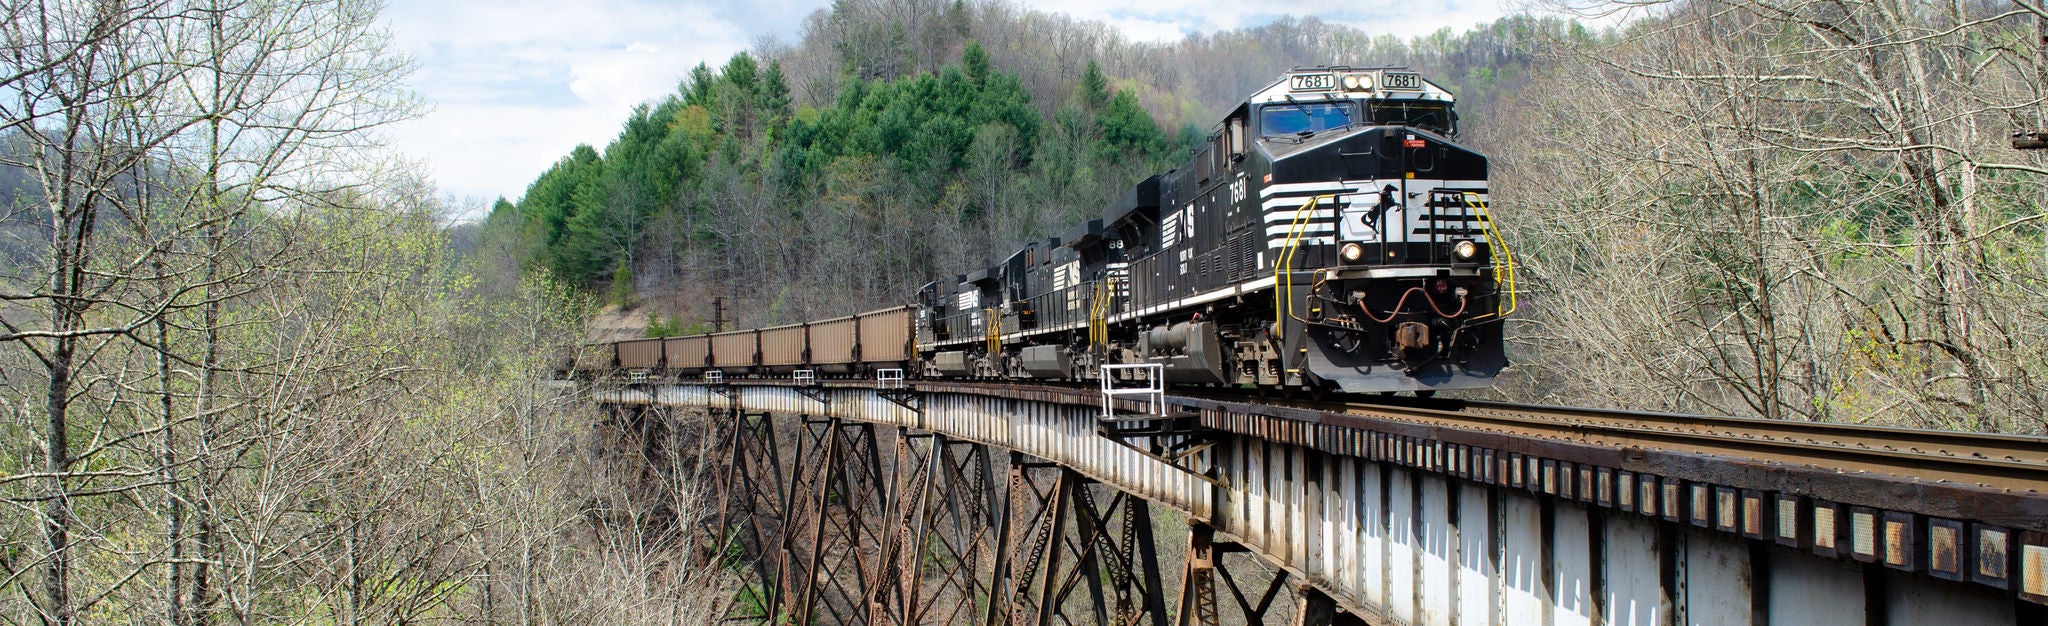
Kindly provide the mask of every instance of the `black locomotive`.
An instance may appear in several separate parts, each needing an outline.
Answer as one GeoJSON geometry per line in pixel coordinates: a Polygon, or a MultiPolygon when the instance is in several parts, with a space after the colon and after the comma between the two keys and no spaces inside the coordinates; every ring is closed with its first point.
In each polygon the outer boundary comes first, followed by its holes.
{"type": "Polygon", "coordinates": [[[1138,183],[1102,214],[1062,236],[1032,243],[993,267],[922,286],[914,307],[886,309],[843,319],[704,336],[619,342],[607,366],[646,375],[773,375],[807,370],[842,376],[891,367],[925,377],[1095,380],[1107,365],[1158,364],[1167,382],[1291,390],[1430,394],[1439,389],[1486,387],[1505,366],[1501,321],[1513,311],[1513,261],[1487,215],[1487,157],[1455,143],[1457,116],[1451,94],[1413,72],[1397,68],[1322,67],[1293,70],[1233,108],[1186,165],[1138,183]]]}
{"type": "Polygon", "coordinates": [[[924,376],[1092,379],[1104,364],[1159,363],[1171,382],[1362,392],[1418,391],[1486,386],[1506,364],[1500,320],[1512,310],[1511,259],[1487,217],[1487,158],[1454,142],[1457,118],[1452,95],[1413,72],[1392,68],[1323,67],[1294,70],[1237,105],[1184,167],[1141,181],[1101,216],[1058,238],[1032,243],[997,266],[922,287],[917,347],[924,376]]]}

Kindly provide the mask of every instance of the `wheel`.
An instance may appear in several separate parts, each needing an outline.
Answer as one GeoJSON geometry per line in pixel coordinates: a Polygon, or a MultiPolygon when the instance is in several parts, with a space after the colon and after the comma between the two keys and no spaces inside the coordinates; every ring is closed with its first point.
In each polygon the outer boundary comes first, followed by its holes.
{"type": "Polygon", "coordinates": [[[1436,390],[1419,390],[1414,392],[1415,397],[1424,399],[1433,398],[1436,394],[1436,390]]]}

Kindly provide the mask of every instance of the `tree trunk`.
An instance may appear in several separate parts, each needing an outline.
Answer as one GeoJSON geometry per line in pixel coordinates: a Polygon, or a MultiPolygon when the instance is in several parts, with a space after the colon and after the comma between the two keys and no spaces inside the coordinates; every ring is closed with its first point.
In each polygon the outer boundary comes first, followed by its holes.
{"type": "MultiPolygon", "coordinates": [[[[176,469],[177,450],[176,445],[173,388],[169,354],[170,342],[167,320],[161,317],[155,319],[158,347],[156,358],[157,374],[161,388],[160,394],[161,428],[160,475],[166,486],[162,509],[167,556],[164,580],[165,622],[175,626],[189,623],[183,603],[182,581],[184,550],[183,524],[184,520],[183,504],[177,489],[179,482],[176,469]]],[[[159,275],[163,273],[160,261],[157,266],[159,275]]]]}
{"type": "Polygon", "coordinates": [[[57,334],[46,360],[48,370],[46,403],[45,470],[50,476],[43,506],[45,539],[48,552],[44,583],[43,619],[46,624],[67,626],[76,618],[70,592],[69,535],[74,519],[66,477],[69,471],[68,412],[72,391],[77,339],[67,334],[84,326],[79,302],[67,297],[74,295],[85,259],[84,243],[92,228],[90,202],[76,203],[61,194],[51,206],[55,245],[52,251],[51,278],[51,331],[57,334]]]}
{"type": "MultiPolygon", "coordinates": [[[[56,626],[69,626],[75,618],[69,591],[70,560],[68,538],[73,516],[65,477],[69,463],[67,411],[71,387],[71,370],[75,347],[72,339],[59,338],[49,360],[45,454],[50,490],[44,503],[46,546],[49,552],[45,578],[44,622],[56,626]]],[[[53,328],[68,329],[74,326],[68,304],[59,303],[55,306],[56,312],[53,328]]]]}

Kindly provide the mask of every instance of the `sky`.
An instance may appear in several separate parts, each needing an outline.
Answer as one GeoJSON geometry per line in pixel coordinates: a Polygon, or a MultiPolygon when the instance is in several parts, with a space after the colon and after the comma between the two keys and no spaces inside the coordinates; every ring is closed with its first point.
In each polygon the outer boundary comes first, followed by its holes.
{"type": "MultiPolygon", "coordinates": [[[[401,155],[424,165],[445,192],[476,210],[497,197],[517,200],[530,182],[579,143],[601,148],[616,134],[634,106],[672,93],[689,69],[702,61],[715,67],[766,38],[796,42],[804,16],[829,5],[828,0],[394,0],[386,12],[396,45],[417,64],[410,84],[429,108],[423,116],[388,129],[390,143],[401,155]]],[[[1172,41],[1188,35],[1266,24],[1284,15],[1313,16],[1377,33],[1417,36],[1446,26],[1461,29],[1502,16],[1511,10],[1502,0],[1300,0],[1283,3],[1245,3],[1208,0],[1019,0],[1024,7],[1107,23],[1135,41],[1172,41]]]]}

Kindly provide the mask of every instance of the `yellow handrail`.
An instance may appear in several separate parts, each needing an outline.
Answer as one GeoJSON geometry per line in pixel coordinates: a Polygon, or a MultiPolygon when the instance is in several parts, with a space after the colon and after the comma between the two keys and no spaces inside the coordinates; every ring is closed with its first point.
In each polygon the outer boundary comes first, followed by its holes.
{"type": "Polygon", "coordinates": [[[1291,267],[1302,235],[1313,215],[1313,208],[1326,198],[1334,198],[1333,193],[1311,197],[1309,201],[1299,207],[1290,221],[1287,240],[1275,265],[1275,285],[1276,301],[1275,322],[1273,331],[1276,335],[1281,332],[1284,320],[1288,318],[1305,321],[1293,314],[1291,290],[1291,277],[1285,276],[1291,267]]]}
{"type": "Polygon", "coordinates": [[[987,319],[986,329],[987,355],[994,356],[1000,352],[1000,341],[1001,317],[998,308],[989,308],[985,310],[987,319]]]}
{"type": "Polygon", "coordinates": [[[1097,283],[1089,317],[1090,346],[1107,344],[1106,314],[1109,308],[1108,297],[1114,292],[1110,288],[1114,280],[1114,276],[1105,276],[1103,280],[1097,283]]]}
{"type": "Polygon", "coordinates": [[[1505,317],[1515,312],[1518,307],[1518,299],[1515,285],[1514,264],[1511,252],[1504,238],[1496,229],[1488,211],[1486,202],[1472,192],[1463,192],[1461,198],[1468,207],[1477,209],[1482,220],[1482,231],[1493,253],[1494,275],[1497,287],[1503,287],[1507,297],[1494,314],[1475,317],[1472,321],[1482,320],[1491,317],[1505,317]]]}

